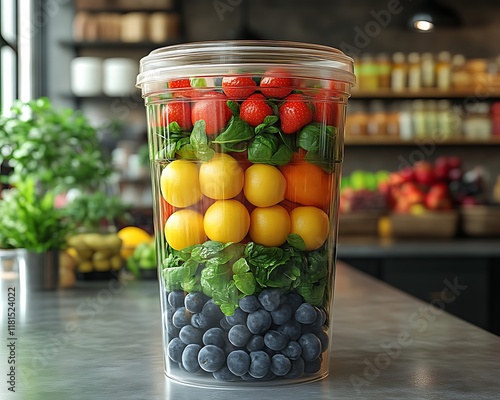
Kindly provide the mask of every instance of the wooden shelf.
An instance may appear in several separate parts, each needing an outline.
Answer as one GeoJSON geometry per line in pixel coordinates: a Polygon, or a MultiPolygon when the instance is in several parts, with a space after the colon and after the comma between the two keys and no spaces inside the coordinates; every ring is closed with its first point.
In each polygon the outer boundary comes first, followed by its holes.
{"type": "Polygon", "coordinates": [[[416,146],[420,144],[431,142],[437,146],[500,146],[500,137],[493,137],[487,140],[471,140],[464,138],[455,138],[444,140],[433,140],[432,138],[428,138],[409,140],[403,140],[399,137],[383,136],[374,136],[370,137],[366,136],[346,136],[345,141],[345,146],[416,146]]]}
{"type": "Polygon", "coordinates": [[[372,91],[354,91],[352,94],[352,100],[391,99],[457,99],[470,97],[477,98],[481,101],[483,101],[500,98],[500,87],[490,87],[482,86],[476,88],[464,89],[442,90],[434,88],[430,89],[424,89],[416,91],[411,91],[409,90],[398,92],[388,89],[380,89],[372,91]]]}

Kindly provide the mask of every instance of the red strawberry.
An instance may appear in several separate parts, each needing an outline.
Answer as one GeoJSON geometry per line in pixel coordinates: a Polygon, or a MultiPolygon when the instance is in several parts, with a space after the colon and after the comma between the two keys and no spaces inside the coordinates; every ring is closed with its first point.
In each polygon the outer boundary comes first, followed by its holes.
{"type": "Polygon", "coordinates": [[[251,77],[247,76],[225,76],[222,80],[222,89],[227,96],[231,99],[237,99],[241,100],[245,99],[256,91],[256,83],[251,77]]]}
{"type": "Polygon", "coordinates": [[[168,88],[173,91],[172,92],[173,97],[191,97],[192,93],[191,87],[189,79],[178,79],[180,80],[176,80],[169,82],[168,83],[168,88]]]}
{"type": "Polygon", "coordinates": [[[253,94],[244,101],[243,102],[240,107],[240,118],[248,123],[253,127],[255,127],[260,124],[264,122],[265,117],[268,116],[273,115],[273,111],[271,107],[266,103],[266,99],[263,95],[258,93],[253,94]]]}
{"type": "Polygon", "coordinates": [[[271,98],[275,98],[282,99],[291,93],[293,84],[293,79],[289,77],[284,73],[280,73],[275,71],[269,71],[269,75],[273,75],[268,77],[267,72],[261,80],[260,85],[261,91],[266,97],[271,98]]]}
{"type": "Polygon", "coordinates": [[[191,119],[193,124],[199,120],[204,120],[206,125],[206,133],[209,135],[213,135],[223,130],[227,124],[232,115],[232,113],[226,103],[228,99],[224,94],[212,91],[207,93],[201,97],[201,99],[195,102],[192,108],[191,119]]]}
{"type": "Polygon", "coordinates": [[[176,121],[183,130],[189,130],[192,128],[191,117],[191,107],[187,101],[171,101],[166,103],[163,109],[161,116],[160,126],[168,126],[172,122],[176,121]]]}
{"type": "Polygon", "coordinates": [[[285,101],[279,109],[279,113],[282,131],[287,134],[290,134],[297,131],[306,125],[312,122],[313,113],[307,104],[303,95],[299,94],[292,94],[285,98],[285,101]]]}
{"type": "Polygon", "coordinates": [[[323,123],[330,126],[338,126],[338,118],[340,111],[340,104],[336,103],[331,99],[333,96],[333,92],[325,90],[322,90],[316,94],[313,103],[315,108],[313,117],[313,121],[323,123]]]}

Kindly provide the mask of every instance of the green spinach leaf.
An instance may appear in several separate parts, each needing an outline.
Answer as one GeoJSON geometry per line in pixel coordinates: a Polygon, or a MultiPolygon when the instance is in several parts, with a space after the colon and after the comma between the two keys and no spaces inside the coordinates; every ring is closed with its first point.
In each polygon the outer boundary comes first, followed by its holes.
{"type": "Polygon", "coordinates": [[[233,115],[230,120],[226,128],[212,143],[220,145],[223,151],[228,152],[242,152],[246,150],[248,145],[247,142],[254,137],[254,129],[246,122],[237,116],[233,115]]]}

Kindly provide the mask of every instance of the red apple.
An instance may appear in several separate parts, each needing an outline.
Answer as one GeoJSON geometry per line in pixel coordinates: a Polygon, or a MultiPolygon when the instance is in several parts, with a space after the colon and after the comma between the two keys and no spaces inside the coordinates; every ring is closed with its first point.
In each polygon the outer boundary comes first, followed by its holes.
{"type": "Polygon", "coordinates": [[[427,161],[417,161],[414,166],[414,173],[416,182],[426,186],[430,186],[434,182],[435,178],[432,164],[427,161]]]}
{"type": "Polygon", "coordinates": [[[452,210],[453,206],[451,199],[449,195],[449,190],[446,184],[442,183],[437,183],[432,186],[427,194],[425,198],[425,204],[428,209],[435,210],[452,210]]]}
{"type": "Polygon", "coordinates": [[[461,168],[462,164],[462,163],[460,158],[455,156],[456,157],[448,157],[448,165],[450,169],[457,168],[461,168]]]}

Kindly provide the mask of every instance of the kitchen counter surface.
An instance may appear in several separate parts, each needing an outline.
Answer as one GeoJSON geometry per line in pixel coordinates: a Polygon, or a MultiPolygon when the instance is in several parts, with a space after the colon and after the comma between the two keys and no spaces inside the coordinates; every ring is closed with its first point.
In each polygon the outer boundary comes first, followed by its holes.
{"type": "MultiPolygon", "coordinates": [[[[116,281],[78,283],[76,288],[23,296],[16,281],[2,281],[1,319],[2,341],[0,348],[1,398],[44,400],[125,399],[227,400],[266,399],[280,400],[289,399],[451,399],[500,399],[500,338],[447,314],[341,263],[338,268],[334,312],[334,341],[330,376],[322,381],[305,385],[237,391],[191,388],[171,382],[163,374],[158,290],[156,282],[116,281]],[[14,334],[9,338],[7,310],[7,287],[16,287],[16,318],[14,334]],[[12,355],[12,341],[15,361],[15,394],[8,391],[8,360],[12,355]]],[[[435,303],[444,308],[465,290],[458,281],[443,282],[442,302],[435,303]]]]}

